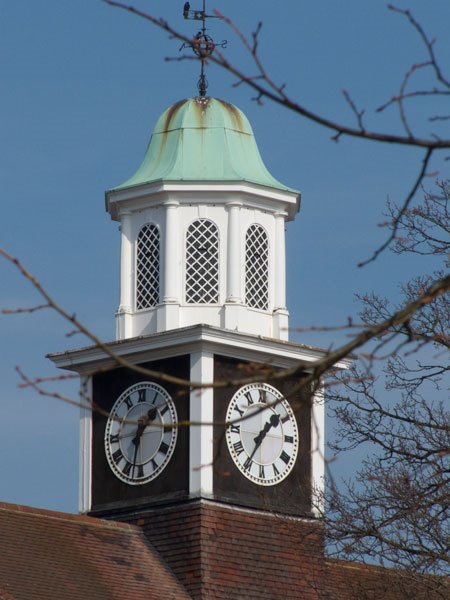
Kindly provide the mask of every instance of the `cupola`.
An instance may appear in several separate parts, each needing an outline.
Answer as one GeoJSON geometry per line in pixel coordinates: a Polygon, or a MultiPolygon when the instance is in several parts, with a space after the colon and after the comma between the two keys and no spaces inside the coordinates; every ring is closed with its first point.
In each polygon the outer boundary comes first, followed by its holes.
{"type": "Polygon", "coordinates": [[[299,208],[300,194],[277,181],[269,172],[262,161],[251,126],[243,113],[233,105],[217,99],[198,97],[177,102],[166,110],[158,120],[142,164],[132,177],[106,194],[106,207],[113,219],[121,222],[121,262],[120,303],[116,318],[116,339],[125,339],[202,323],[232,330],[286,340],[288,336],[288,313],[286,308],[285,261],[285,222],[293,219],[299,208]]]}

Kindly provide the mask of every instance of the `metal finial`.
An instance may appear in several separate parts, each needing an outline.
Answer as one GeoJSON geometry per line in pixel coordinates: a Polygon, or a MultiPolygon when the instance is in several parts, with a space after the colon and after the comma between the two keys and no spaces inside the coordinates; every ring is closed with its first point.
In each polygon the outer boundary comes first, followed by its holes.
{"type": "Polygon", "coordinates": [[[199,96],[201,97],[205,97],[206,95],[208,84],[206,77],[204,73],[203,65],[203,61],[202,63],[202,70],[198,81],[197,86],[199,92],[199,96]]]}
{"type": "Polygon", "coordinates": [[[208,15],[206,12],[206,0],[203,0],[203,5],[202,10],[191,10],[190,2],[185,2],[183,9],[183,17],[187,20],[194,20],[203,22],[201,30],[197,32],[190,43],[183,43],[179,51],[190,47],[200,60],[201,64],[201,70],[199,79],[197,85],[200,97],[205,97],[208,85],[205,73],[205,64],[208,57],[212,55],[217,46],[224,48],[227,46],[227,40],[223,40],[220,44],[216,44],[212,38],[206,32],[206,19],[213,18],[222,18],[217,15],[208,15]]]}

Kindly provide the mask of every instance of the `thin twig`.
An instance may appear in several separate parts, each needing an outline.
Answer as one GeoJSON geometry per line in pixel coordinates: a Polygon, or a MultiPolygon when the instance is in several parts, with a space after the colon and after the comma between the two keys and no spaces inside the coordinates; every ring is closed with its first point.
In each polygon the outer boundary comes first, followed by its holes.
{"type": "Polygon", "coordinates": [[[427,173],[427,169],[433,153],[433,149],[429,148],[426,152],[425,156],[422,162],[422,167],[418,176],[412,188],[392,222],[392,226],[391,233],[384,243],[376,250],[370,258],[362,262],[358,263],[358,267],[362,267],[376,260],[376,259],[391,243],[396,237],[400,222],[402,217],[409,206],[427,173]]]}

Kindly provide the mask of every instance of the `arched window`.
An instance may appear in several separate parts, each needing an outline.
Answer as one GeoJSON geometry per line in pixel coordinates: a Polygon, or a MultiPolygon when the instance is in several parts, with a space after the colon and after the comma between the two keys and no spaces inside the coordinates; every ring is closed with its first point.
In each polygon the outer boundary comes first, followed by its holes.
{"type": "Polygon", "coordinates": [[[246,304],[250,307],[264,310],[268,310],[268,237],[264,228],[257,224],[253,224],[247,229],[245,244],[245,298],[246,304]]]}
{"type": "Polygon", "coordinates": [[[153,307],[159,303],[160,287],[160,236],[158,228],[153,224],[145,224],[138,234],[137,243],[136,287],[136,306],[138,310],[153,307]]]}
{"type": "Polygon", "coordinates": [[[218,303],[219,299],[219,234],[217,226],[211,221],[207,219],[198,219],[188,227],[186,235],[186,302],[203,304],[218,303]]]}

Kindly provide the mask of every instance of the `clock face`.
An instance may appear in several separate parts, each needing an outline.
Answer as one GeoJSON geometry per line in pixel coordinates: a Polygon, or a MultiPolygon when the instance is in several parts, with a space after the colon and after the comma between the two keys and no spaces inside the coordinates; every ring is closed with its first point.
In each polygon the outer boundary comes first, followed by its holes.
{"type": "Polygon", "coordinates": [[[107,460],[114,474],[125,483],[132,485],[142,485],[156,478],[167,465],[173,453],[177,437],[177,416],[174,404],[169,394],[160,386],[151,382],[141,382],[132,386],[123,392],[114,404],[107,422],[104,441],[107,460]]]}
{"type": "Polygon", "coordinates": [[[277,389],[267,384],[248,384],[237,391],[230,402],[227,413],[226,420],[230,424],[227,428],[226,433],[227,445],[233,461],[244,476],[253,482],[259,485],[269,486],[277,484],[286,478],[294,466],[298,451],[298,429],[294,414],[288,402],[277,389]]]}

